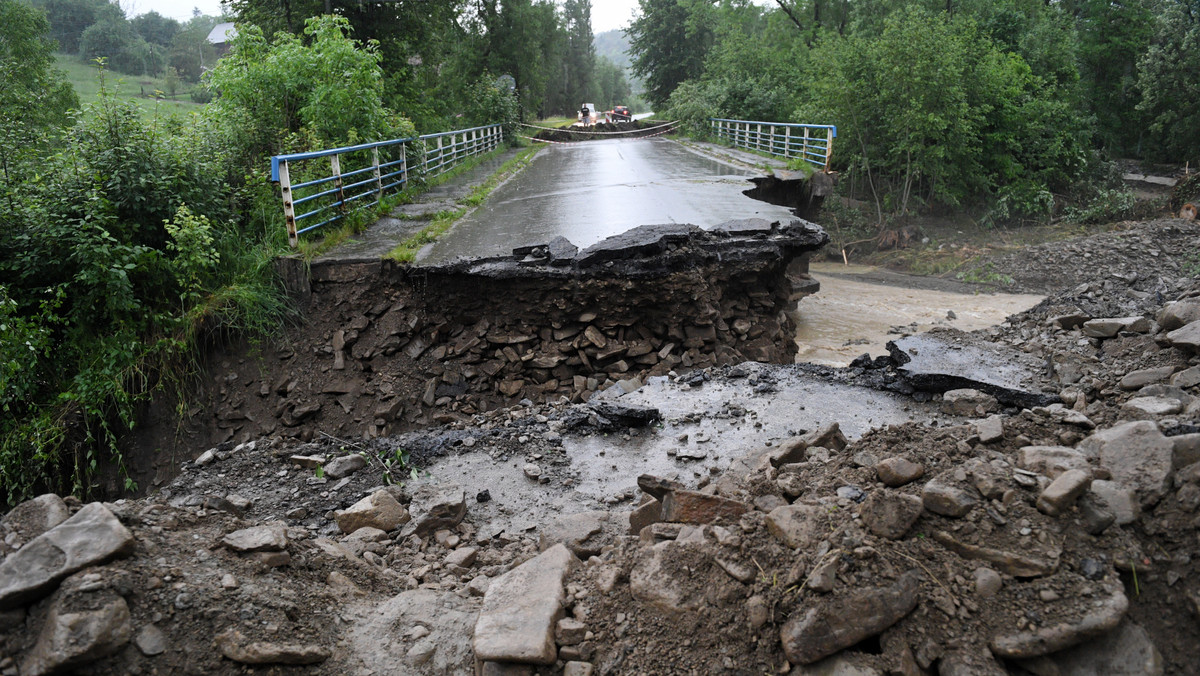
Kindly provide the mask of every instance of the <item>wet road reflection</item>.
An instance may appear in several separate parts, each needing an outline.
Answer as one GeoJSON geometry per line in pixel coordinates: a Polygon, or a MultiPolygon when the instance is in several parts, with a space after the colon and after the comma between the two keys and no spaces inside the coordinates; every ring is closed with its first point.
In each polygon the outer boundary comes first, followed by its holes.
{"type": "Polygon", "coordinates": [[[789,210],[745,197],[741,192],[753,186],[746,180],[757,173],[737,168],[694,152],[667,139],[620,139],[551,146],[541,151],[523,172],[493,192],[485,205],[457,223],[452,230],[421,253],[418,263],[438,263],[458,258],[508,254],[516,246],[543,243],[560,234],[582,248],[639,225],[663,223],[690,223],[706,228],[731,219],[759,217],[782,221],[794,217],[789,210]]]}

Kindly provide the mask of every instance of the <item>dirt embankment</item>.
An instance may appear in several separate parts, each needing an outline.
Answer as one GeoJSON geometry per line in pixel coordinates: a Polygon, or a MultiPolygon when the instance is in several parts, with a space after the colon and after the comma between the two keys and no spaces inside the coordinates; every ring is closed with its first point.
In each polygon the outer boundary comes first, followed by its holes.
{"type": "MultiPolygon", "coordinates": [[[[639,491],[596,511],[554,510],[551,487],[573,480],[563,440],[594,435],[614,462],[655,430],[651,411],[616,401],[530,403],[473,414],[415,434],[364,441],[271,437],[213,448],[154,496],[101,506],[42,497],[0,521],[5,557],[0,569],[0,669],[7,673],[238,673],[268,665],[282,673],[472,673],[480,657],[484,673],[1037,674],[1193,674],[1200,626],[1200,282],[1164,264],[1131,277],[1110,271],[1128,249],[1113,251],[1039,306],[971,337],[942,332],[947,341],[1022,351],[1033,365],[1023,386],[1056,395],[1060,403],[1020,409],[978,391],[922,392],[945,408],[950,424],[909,423],[847,439],[835,421],[743,452],[740,461],[697,475],[681,457],[677,476],[642,477],[639,491]],[[484,484],[449,486],[435,478],[416,489],[381,486],[383,477],[398,478],[401,446],[417,464],[478,457],[517,464],[530,487],[548,489],[532,529],[497,529],[494,520],[503,511],[484,484]]],[[[768,397],[781,380],[812,378],[905,391],[906,363],[863,359],[848,369],[758,365],[713,367],[663,380],[663,387],[684,391],[722,381],[754,381],[756,396],[768,397]]],[[[1163,252],[1200,250],[1200,232],[1185,223],[1149,223],[1135,241],[1163,252]]],[[[721,424],[754,426],[755,420],[729,405],[721,424]]]]}

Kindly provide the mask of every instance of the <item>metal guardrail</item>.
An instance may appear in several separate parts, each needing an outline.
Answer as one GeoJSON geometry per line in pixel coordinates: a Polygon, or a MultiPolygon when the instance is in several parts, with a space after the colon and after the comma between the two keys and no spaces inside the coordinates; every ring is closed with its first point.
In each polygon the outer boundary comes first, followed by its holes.
{"type": "Polygon", "coordinates": [[[837,136],[837,126],[737,120],[709,118],[715,137],[731,141],[734,146],[787,158],[800,157],[828,173],[834,140],[837,136]]]}
{"type": "Polygon", "coordinates": [[[413,173],[426,178],[437,177],[470,156],[487,152],[497,147],[503,139],[502,125],[493,125],[311,152],[271,156],[271,180],[280,186],[290,247],[297,247],[299,235],[338,221],[348,215],[350,205],[368,207],[379,203],[387,192],[399,191],[408,186],[413,173]],[[305,162],[329,157],[329,175],[318,175],[326,170],[305,162]],[[298,173],[299,182],[292,183],[292,172],[298,173]],[[308,209],[298,215],[297,208],[308,209]]]}

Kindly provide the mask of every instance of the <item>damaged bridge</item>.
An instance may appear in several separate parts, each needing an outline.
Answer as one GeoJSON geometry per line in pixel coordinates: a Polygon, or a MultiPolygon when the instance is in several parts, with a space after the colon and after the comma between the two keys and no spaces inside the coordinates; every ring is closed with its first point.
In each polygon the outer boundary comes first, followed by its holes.
{"type": "Polygon", "coordinates": [[[808,287],[807,256],[829,240],[821,227],[798,219],[783,223],[752,219],[726,222],[706,231],[692,225],[644,225],[581,250],[563,238],[519,248],[510,255],[407,268],[385,261],[312,265],[308,272],[295,260],[286,272],[302,302],[310,327],[325,327],[321,333],[299,330],[289,345],[261,363],[221,374],[212,407],[219,412],[209,433],[215,441],[278,434],[303,438],[315,427],[349,437],[374,437],[434,422],[446,422],[525,400],[541,401],[560,397],[586,402],[595,392],[622,382],[636,388],[645,378],[677,369],[755,361],[790,364],[796,352],[794,325],[787,312],[808,287]]]}

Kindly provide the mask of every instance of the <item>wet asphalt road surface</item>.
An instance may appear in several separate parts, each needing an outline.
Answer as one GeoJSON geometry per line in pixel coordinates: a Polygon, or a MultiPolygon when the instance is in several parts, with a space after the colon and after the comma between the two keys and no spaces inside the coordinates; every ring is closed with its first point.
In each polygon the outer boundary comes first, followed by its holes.
{"type": "Polygon", "coordinates": [[[551,146],[541,151],[524,171],[495,190],[483,206],[454,225],[451,231],[422,251],[417,262],[427,264],[445,262],[461,257],[507,255],[517,246],[546,243],[559,234],[582,248],[639,225],[666,223],[689,223],[707,228],[732,219],[759,217],[780,221],[795,218],[789,209],[748,198],[741,192],[754,186],[747,179],[759,173],[738,168],[700,154],[667,139],[620,139],[551,146]]]}

